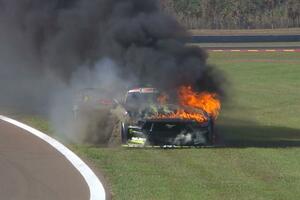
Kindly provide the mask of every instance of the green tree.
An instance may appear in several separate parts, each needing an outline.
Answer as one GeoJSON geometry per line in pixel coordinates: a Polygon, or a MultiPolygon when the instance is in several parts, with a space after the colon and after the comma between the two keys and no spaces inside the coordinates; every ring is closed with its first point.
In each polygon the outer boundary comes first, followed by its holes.
{"type": "Polygon", "coordinates": [[[295,27],[300,27],[300,0],[161,0],[164,8],[168,13],[175,15],[182,24],[189,28],[200,28],[223,29],[248,28],[274,28],[295,27]]]}

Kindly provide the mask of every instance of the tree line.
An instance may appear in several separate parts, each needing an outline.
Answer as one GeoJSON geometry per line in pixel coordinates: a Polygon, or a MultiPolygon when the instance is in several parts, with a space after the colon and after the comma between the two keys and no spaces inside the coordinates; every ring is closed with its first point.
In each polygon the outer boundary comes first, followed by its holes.
{"type": "Polygon", "coordinates": [[[279,28],[300,27],[300,0],[161,0],[162,9],[166,12],[175,16],[181,24],[190,29],[244,29],[267,28],[279,28]]]}

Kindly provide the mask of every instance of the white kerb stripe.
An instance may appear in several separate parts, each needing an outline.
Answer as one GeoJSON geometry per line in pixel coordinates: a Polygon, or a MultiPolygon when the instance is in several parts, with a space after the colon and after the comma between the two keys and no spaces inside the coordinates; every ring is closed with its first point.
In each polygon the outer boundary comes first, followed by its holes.
{"type": "Polygon", "coordinates": [[[90,192],[90,200],[105,200],[106,196],[104,188],[98,177],[95,174],[78,156],[62,144],[56,140],[45,134],[29,126],[17,121],[4,116],[0,116],[0,120],[2,120],[23,129],[32,134],[43,140],[52,146],[63,155],[64,155],[69,162],[78,170],[85,180],[89,188],[90,192]]]}
{"type": "Polygon", "coordinates": [[[212,50],[210,51],[217,52],[223,52],[225,50],[221,50],[217,49],[218,50],[212,50]]]}
{"type": "Polygon", "coordinates": [[[294,52],[296,50],[292,49],[285,49],[282,51],[287,52],[294,52]]]}

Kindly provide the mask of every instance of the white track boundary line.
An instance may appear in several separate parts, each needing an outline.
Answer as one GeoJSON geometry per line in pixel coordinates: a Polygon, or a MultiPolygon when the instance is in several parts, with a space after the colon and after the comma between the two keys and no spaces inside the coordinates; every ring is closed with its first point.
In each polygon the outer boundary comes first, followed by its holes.
{"type": "Polygon", "coordinates": [[[90,200],[105,200],[106,196],[104,187],[97,176],[95,174],[78,156],[69,149],[62,144],[56,140],[45,134],[29,126],[10,118],[0,115],[0,120],[7,122],[20,128],[36,136],[46,142],[53,147],[64,156],[65,156],[68,161],[78,170],[85,180],[89,188],[90,192],[90,200]]]}

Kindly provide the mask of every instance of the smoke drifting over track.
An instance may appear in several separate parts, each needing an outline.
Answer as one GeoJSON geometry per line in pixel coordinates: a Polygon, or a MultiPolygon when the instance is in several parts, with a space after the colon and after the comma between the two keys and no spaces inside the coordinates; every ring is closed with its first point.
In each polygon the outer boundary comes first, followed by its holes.
{"type": "Polygon", "coordinates": [[[35,107],[42,102],[53,102],[53,96],[61,96],[69,94],[65,90],[71,88],[75,85],[85,87],[102,85],[118,89],[124,86],[129,87],[135,85],[150,84],[155,87],[167,90],[171,90],[183,85],[190,85],[198,91],[207,91],[216,92],[221,95],[225,93],[222,88],[223,77],[214,68],[206,63],[207,55],[202,49],[194,47],[186,47],[183,41],[188,36],[185,30],[172,18],[161,12],[158,0],[0,0],[0,72],[1,84],[0,88],[5,96],[2,100],[9,102],[18,99],[16,103],[29,108],[35,107]]]}

